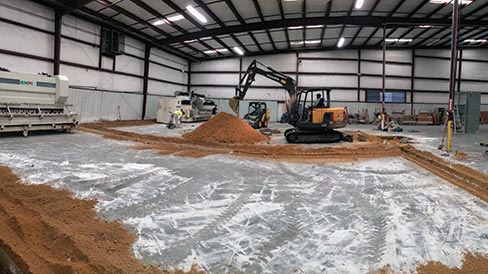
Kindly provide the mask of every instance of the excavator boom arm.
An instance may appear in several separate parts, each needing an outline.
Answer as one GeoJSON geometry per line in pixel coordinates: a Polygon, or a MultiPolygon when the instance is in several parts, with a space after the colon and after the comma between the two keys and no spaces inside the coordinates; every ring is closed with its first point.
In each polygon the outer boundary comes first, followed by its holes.
{"type": "Polygon", "coordinates": [[[240,83],[240,88],[236,88],[236,92],[237,96],[233,97],[229,102],[229,105],[234,112],[238,114],[239,106],[239,101],[243,99],[246,95],[248,90],[252,84],[255,80],[256,75],[261,75],[280,84],[283,88],[287,90],[291,98],[295,98],[296,92],[297,92],[295,82],[292,78],[265,65],[255,60],[249,65],[249,66],[245,73],[242,77],[240,83]]]}

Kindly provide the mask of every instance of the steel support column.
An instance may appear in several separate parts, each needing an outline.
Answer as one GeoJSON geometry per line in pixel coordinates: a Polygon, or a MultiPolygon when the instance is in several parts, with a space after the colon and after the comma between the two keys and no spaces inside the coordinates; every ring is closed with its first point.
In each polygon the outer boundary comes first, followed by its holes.
{"type": "Polygon", "coordinates": [[[147,102],[148,88],[149,68],[150,61],[149,63],[151,47],[147,43],[145,47],[144,68],[143,88],[143,92],[142,113],[142,120],[144,120],[146,115],[146,108],[147,102]]]}
{"type": "Polygon", "coordinates": [[[413,51],[412,49],[412,54],[411,65],[412,63],[411,72],[411,77],[412,75],[411,82],[410,100],[411,106],[411,110],[410,114],[413,115],[414,107],[414,98],[415,80],[415,54],[416,56],[415,49],[413,51]]]}
{"type": "Polygon", "coordinates": [[[381,130],[387,129],[386,128],[386,111],[385,102],[386,82],[386,32],[386,24],[384,24],[383,27],[383,47],[382,56],[383,60],[382,67],[382,104],[381,125],[381,130]]]}
{"type": "Polygon", "coordinates": [[[61,13],[56,11],[55,13],[54,40],[54,53],[53,74],[55,75],[59,75],[60,71],[60,65],[61,45],[61,37],[62,19],[62,15],[61,13]]]}
{"type": "Polygon", "coordinates": [[[192,62],[190,61],[188,61],[187,79],[187,92],[190,93],[191,91],[191,68],[192,62]]]}
{"type": "Polygon", "coordinates": [[[452,28],[452,34],[451,41],[452,39],[451,47],[450,72],[449,95],[449,111],[448,120],[447,127],[448,125],[447,151],[451,153],[452,147],[452,138],[454,115],[453,111],[454,103],[454,95],[456,80],[457,55],[458,39],[458,31],[459,9],[459,1],[455,0],[453,5],[452,28]]]}

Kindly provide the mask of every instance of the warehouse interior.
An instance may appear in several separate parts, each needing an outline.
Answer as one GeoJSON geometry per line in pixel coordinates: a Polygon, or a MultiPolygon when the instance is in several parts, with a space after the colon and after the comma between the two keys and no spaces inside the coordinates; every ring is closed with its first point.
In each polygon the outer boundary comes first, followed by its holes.
{"type": "Polygon", "coordinates": [[[0,213],[0,274],[138,273],[488,273],[488,0],[1,0],[0,9],[0,213]]]}

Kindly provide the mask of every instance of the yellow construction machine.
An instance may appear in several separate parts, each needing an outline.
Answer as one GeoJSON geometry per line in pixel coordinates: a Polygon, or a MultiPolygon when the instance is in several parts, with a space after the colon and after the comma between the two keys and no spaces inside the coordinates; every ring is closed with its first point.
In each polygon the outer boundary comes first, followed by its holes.
{"type": "Polygon", "coordinates": [[[233,97],[229,102],[229,106],[234,112],[238,113],[240,100],[243,100],[249,88],[255,80],[256,75],[261,75],[276,82],[280,83],[285,90],[287,90],[289,97],[287,104],[288,123],[294,127],[285,131],[285,136],[288,143],[327,143],[343,141],[352,142],[352,137],[334,129],[346,127],[348,114],[346,108],[330,108],[330,88],[325,88],[297,89],[295,81],[290,77],[259,62],[254,60],[249,66],[246,72],[241,79],[240,87],[236,91],[237,96],[233,97]],[[317,94],[320,94],[322,104],[317,104],[315,99],[317,94]]]}

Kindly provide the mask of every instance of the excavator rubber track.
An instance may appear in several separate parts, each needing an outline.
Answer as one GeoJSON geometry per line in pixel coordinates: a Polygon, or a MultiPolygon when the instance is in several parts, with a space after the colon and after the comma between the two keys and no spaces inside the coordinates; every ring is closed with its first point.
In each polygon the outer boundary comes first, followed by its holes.
{"type": "Polygon", "coordinates": [[[351,142],[353,141],[351,136],[338,131],[332,129],[323,131],[309,131],[301,130],[296,128],[292,128],[285,131],[285,137],[288,143],[303,143],[307,144],[314,143],[333,143],[342,141],[351,142]]]}

